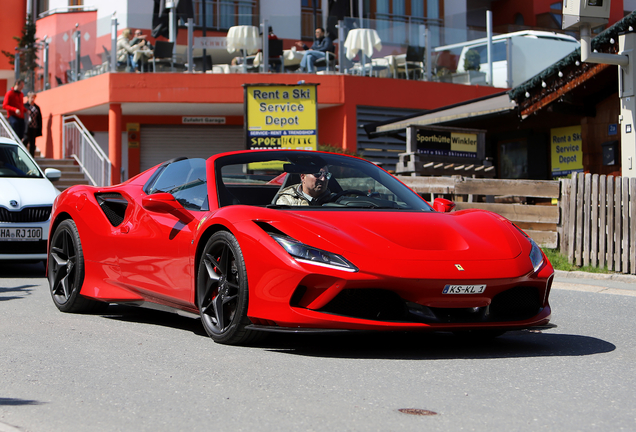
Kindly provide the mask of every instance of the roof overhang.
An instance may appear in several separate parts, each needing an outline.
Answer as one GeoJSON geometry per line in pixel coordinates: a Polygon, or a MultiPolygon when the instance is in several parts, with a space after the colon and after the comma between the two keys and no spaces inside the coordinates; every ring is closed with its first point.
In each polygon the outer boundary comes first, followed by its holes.
{"type": "Polygon", "coordinates": [[[390,134],[405,129],[410,126],[425,126],[451,122],[464,119],[510,113],[515,110],[517,106],[515,101],[511,101],[507,93],[504,93],[475,100],[430,112],[417,117],[413,117],[377,126],[374,135],[390,134]]]}

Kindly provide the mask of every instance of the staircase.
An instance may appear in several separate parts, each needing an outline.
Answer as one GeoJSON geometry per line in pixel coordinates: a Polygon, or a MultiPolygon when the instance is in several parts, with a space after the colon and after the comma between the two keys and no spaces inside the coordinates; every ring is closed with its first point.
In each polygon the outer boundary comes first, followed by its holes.
{"type": "Polygon", "coordinates": [[[62,173],[61,178],[53,183],[56,188],[62,191],[74,185],[82,184],[83,185],[87,185],[91,183],[89,181],[82,172],[79,165],[72,159],[58,159],[42,158],[36,156],[35,160],[43,171],[47,168],[54,168],[60,170],[62,173]]]}

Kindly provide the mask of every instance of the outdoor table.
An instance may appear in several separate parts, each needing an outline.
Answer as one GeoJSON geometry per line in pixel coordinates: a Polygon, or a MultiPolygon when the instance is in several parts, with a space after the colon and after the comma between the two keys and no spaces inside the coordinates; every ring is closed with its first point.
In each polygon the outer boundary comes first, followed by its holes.
{"type": "MultiPolygon", "coordinates": [[[[283,53],[284,67],[299,65],[304,55],[302,51],[297,51],[295,46],[288,50],[284,50],[283,53]]],[[[254,66],[260,65],[262,61],[262,53],[259,52],[256,56],[254,60],[254,66]]]]}
{"type": "Polygon", "coordinates": [[[241,25],[232,27],[228,30],[227,39],[227,49],[229,53],[239,50],[242,52],[243,62],[243,72],[247,73],[247,64],[245,60],[246,54],[251,54],[256,52],[261,46],[261,37],[259,34],[259,28],[255,26],[241,25]]]}
{"type": "MultiPolygon", "coordinates": [[[[361,51],[362,70],[365,71],[365,56],[372,57],[374,49],[378,51],[382,49],[381,39],[379,37],[375,29],[361,28],[363,29],[350,29],[344,44],[346,57],[351,60],[361,51]]],[[[371,71],[369,73],[371,76],[371,71]]]]}

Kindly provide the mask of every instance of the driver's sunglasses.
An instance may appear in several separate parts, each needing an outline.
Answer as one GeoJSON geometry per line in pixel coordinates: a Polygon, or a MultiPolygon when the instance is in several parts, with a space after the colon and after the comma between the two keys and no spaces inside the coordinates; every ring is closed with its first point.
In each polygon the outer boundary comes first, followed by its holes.
{"type": "Polygon", "coordinates": [[[332,174],[333,173],[327,172],[322,171],[317,173],[312,173],[312,174],[315,178],[319,179],[324,176],[328,181],[331,178],[332,174]]]}

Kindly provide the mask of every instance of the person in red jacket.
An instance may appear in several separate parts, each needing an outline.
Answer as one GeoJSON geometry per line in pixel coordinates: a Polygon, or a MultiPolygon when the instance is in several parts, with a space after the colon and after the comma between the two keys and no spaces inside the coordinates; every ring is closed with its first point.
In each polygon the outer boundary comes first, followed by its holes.
{"type": "Polygon", "coordinates": [[[5,95],[3,103],[3,107],[7,112],[8,121],[18,137],[22,140],[24,136],[25,131],[24,114],[25,116],[24,97],[22,90],[24,86],[24,82],[22,79],[18,79],[10,90],[5,95]]]}

